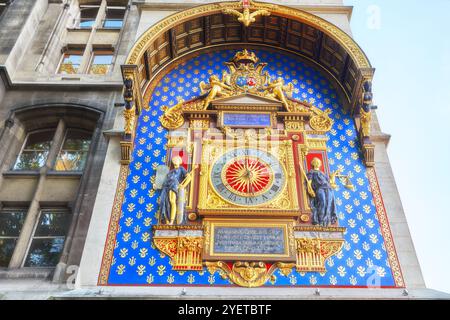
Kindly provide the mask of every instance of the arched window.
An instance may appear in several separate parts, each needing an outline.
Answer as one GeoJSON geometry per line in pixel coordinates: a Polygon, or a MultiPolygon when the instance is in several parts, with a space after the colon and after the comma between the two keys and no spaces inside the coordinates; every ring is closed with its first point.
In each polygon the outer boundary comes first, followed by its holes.
{"type": "Polygon", "coordinates": [[[86,107],[56,105],[54,106],[36,106],[19,109],[14,113],[11,121],[13,125],[6,135],[3,135],[3,143],[8,144],[8,151],[0,156],[2,171],[0,178],[0,268],[53,268],[58,264],[66,245],[69,230],[73,230],[71,226],[79,212],[84,189],[90,174],[83,173],[91,167],[94,158],[90,154],[101,133],[97,129],[103,113],[86,107]]]}

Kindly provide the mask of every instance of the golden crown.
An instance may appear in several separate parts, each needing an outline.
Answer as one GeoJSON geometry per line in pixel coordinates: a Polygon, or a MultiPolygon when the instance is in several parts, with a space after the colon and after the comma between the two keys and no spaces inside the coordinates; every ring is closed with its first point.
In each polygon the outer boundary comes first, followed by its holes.
{"type": "Polygon", "coordinates": [[[238,63],[240,62],[245,63],[251,62],[252,63],[257,63],[258,59],[259,60],[256,56],[254,52],[250,52],[245,49],[242,51],[237,52],[233,59],[233,62],[238,63]]]}

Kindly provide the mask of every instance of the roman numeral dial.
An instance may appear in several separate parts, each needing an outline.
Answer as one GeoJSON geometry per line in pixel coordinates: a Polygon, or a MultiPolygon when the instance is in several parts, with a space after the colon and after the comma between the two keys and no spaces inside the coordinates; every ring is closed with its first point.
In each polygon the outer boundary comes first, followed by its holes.
{"type": "Polygon", "coordinates": [[[211,183],[218,194],[226,201],[237,205],[246,206],[257,206],[269,202],[278,196],[285,184],[286,176],[285,171],[279,160],[272,154],[261,150],[249,148],[236,148],[225,153],[216,160],[212,167],[210,175],[211,183]]]}

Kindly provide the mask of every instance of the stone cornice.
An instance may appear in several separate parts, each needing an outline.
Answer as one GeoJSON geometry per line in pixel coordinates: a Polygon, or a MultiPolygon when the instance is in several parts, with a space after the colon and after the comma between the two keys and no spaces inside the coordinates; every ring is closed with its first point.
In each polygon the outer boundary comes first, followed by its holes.
{"type": "MultiPolygon", "coordinates": [[[[350,21],[352,14],[353,10],[353,6],[329,5],[291,5],[287,4],[286,6],[296,9],[303,10],[311,13],[318,14],[346,14],[350,21]]],[[[151,3],[145,2],[133,1],[133,4],[137,6],[141,10],[164,11],[180,11],[194,7],[199,5],[200,3],[191,2],[175,3],[151,3]]]]}

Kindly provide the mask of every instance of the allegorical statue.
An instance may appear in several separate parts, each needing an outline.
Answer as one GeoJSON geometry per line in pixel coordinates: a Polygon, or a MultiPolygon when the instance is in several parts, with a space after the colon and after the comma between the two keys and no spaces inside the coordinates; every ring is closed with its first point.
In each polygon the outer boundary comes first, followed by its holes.
{"type": "Polygon", "coordinates": [[[319,158],[316,157],[311,160],[311,165],[312,169],[306,174],[303,170],[302,166],[300,165],[303,175],[307,183],[307,191],[310,198],[310,205],[312,212],[312,224],[326,227],[337,222],[335,199],[333,189],[336,188],[335,178],[339,171],[331,173],[329,177],[320,170],[322,163],[319,158]]]}
{"type": "Polygon", "coordinates": [[[182,157],[177,156],[172,159],[173,169],[170,170],[165,177],[161,186],[160,203],[160,213],[159,218],[161,223],[172,225],[176,224],[182,224],[184,221],[185,193],[185,189],[191,180],[192,176],[192,171],[188,173],[182,165],[182,157]]]}
{"type": "Polygon", "coordinates": [[[207,108],[210,102],[214,100],[217,97],[226,97],[230,95],[232,88],[226,83],[228,74],[223,74],[223,78],[222,81],[215,75],[210,76],[209,81],[209,85],[202,81],[199,85],[201,90],[201,94],[208,92],[208,94],[204,101],[204,108],[207,108]]]}
{"type": "Polygon", "coordinates": [[[277,99],[282,102],[286,109],[289,109],[289,105],[287,99],[285,95],[286,94],[290,96],[292,93],[294,88],[292,82],[285,86],[284,79],[280,77],[279,77],[274,80],[268,83],[266,89],[265,87],[265,92],[266,96],[272,98],[277,99]]]}
{"type": "Polygon", "coordinates": [[[365,81],[363,84],[363,99],[362,104],[360,110],[361,132],[363,136],[364,137],[368,137],[370,136],[370,132],[371,130],[370,125],[372,117],[371,108],[372,110],[372,101],[373,97],[372,90],[372,83],[369,81],[365,81]]]}

